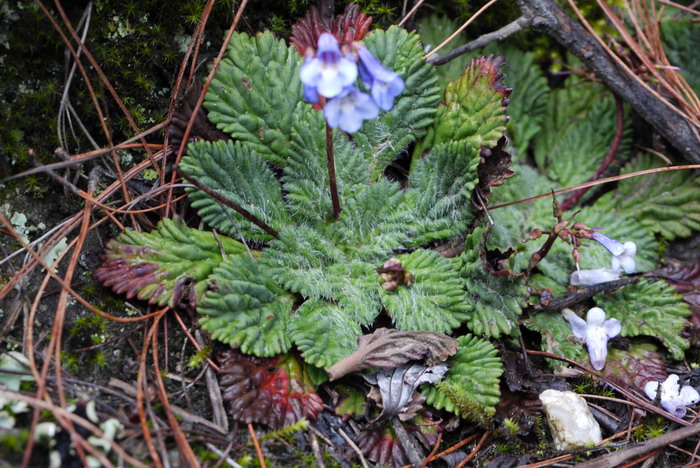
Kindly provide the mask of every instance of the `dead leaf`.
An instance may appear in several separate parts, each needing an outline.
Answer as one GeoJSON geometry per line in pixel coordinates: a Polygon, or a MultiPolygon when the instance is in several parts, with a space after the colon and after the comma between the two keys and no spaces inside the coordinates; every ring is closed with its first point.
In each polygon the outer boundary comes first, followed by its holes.
{"type": "Polygon", "coordinates": [[[359,338],[357,351],[334,365],[328,371],[331,382],[349,373],[369,368],[380,369],[392,369],[413,360],[425,360],[425,364],[429,366],[439,363],[456,353],[458,344],[455,340],[444,334],[420,331],[401,331],[394,329],[380,328],[373,333],[359,338]]]}
{"type": "Polygon", "coordinates": [[[448,370],[448,366],[444,364],[438,364],[430,367],[417,364],[405,364],[391,370],[382,370],[377,373],[363,376],[370,384],[375,385],[368,396],[376,401],[383,410],[376,420],[387,419],[397,415],[402,421],[406,421],[414,417],[421,408],[426,397],[415,391],[418,386],[424,383],[434,384],[440,381],[448,370]],[[379,396],[376,391],[377,387],[379,391],[379,396]]]}

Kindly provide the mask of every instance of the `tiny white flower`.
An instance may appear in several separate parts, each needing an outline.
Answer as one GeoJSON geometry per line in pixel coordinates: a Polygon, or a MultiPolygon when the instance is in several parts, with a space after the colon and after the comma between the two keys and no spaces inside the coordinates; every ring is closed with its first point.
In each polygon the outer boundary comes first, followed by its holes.
{"type": "Polygon", "coordinates": [[[563,309],[562,313],[564,317],[571,325],[574,337],[585,340],[589,355],[590,363],[595,370],[602,370],[605,366],[607,355],[607,343],[609,339],[618,335],[621,330],[621,323],[615,318],[605,320],[606,315],[604,311],[598,307],[594,307],[588,311],[586,322],[569,309],[563,309]]]}
{"type": "Polygon", "coordinates": [[[577,270],[572,273],[570,279],[570,284],[574,286],[590,286],[617,280],[620,278],[620,275],[610,269],[604,268],[588,270],[577,270]]]}
{"type": "Polygon", "coordinates": [[[636,263],[634,259],[637,249],[636,244],[630,241],[623,243],[608,237],[598,232],[594,232],[591,238],[598,242],[613,255],[611,268],[613,272],[618,273],[620,272],[620,266],[628,274],[634,273],[636,269],[636,263]]]}
{"type": "Polygon", "coordinates": [[[686,406],[696,404],[700,399],[700,395],[692,386],[686,385],[681,389],[679,383],[679,376],[675,374],[671,374],[661,385],[658,381],[648,381],[644,389],[646,394],[651,400],[655,400],[659,394],[661,405],[665,410],[681,419],[686,413],[686,406]],[[660,396],[659,393],[659,385],[660,387],[660,396]]]}

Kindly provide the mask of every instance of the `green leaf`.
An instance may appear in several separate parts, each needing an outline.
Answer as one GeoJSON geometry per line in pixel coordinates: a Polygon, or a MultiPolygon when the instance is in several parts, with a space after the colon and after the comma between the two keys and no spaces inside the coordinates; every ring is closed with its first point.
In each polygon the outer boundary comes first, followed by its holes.
{"type": "Polygon", "coordinates": [[[194,292],[189,301],[193,304],[198,303],[207,287],[214,268],[222,262],[222,252],[229,257],[235,257],[245,253],[245,248],[241,243],[223,236],[216,236],[212,233],[189,228],[178,220],[162,219],[158,224],[157,229],[149,233],[138,232],[128,229],[108,244],[105,263],[95,271],[95,276],[107,286],[111,287],[118,293],[125,293],[128,299],[134,297],[161,306],[175,307],[186,294],[194,292]]]}
{"type": "Polygon", "coordinates": [[[226,57],[221,62],[205,98],[204,106],[209,112],[209,119],[220,129],[254,148],[266,160],[275,164],[284,165],[288,149],[292,125],[297,110],[309,104],[301,103],[303,87],[298,75],[302,59],[293,47],[287,46],[283,40],[275,39],[272,33],[268,31],[251,37],[244,33],[234,33],[228,47],[226,57]]]}
{"type": "Polygon", "coordinates": [[[664,281],[650,282],[646,280],[641,280],[637,283],[628,285],[622,289],[610,294],[598,294],[594,298],[598,306],[602,308],[610,318],[616,318],[622,323],[622,330],[621,335],[625,337],[643,336],[650,336],[659,339],[669,351],[673,359],[678,360],[684,359],[684,350],[689,348],[689,341],[682,336],[681,332],[687,323],[687,319],[691,314],[688,306],[680,295],[676,293],[674,288],[664,281]]]}
{"type": "Polygon", "coordinates": [[[338,394],[338,400],[335,406],[335,413],[345,419],[349,419],[351,417],[354,419],[359,419],[365,415],[367,408],[367,399],[364,392],[356,388],[345,385],[337,385],[334,389],[338,394]]]}
{"type": "Polygon", "coordinates": [[[463,417],[483,422],[495,413],[495,406],[500,400],[499,379],[503,372],[501,360],[497,356],[497,350],[490,342],[472,335],[467,335],[456,338],[459,346],[451,367],[445,379],[435,387],[428,387],[421,390],[426,397],[427,403],[438,409],[444,409],[463,417]]]}
{"type": "Polygon", "coordinates": [[[410,176],[410,189],[406,197],[413,206],[413,226],[411,234],[413,245],[420,245],[437,240],[449,238],[465,232],[474,216],[470,200],[472,191],[478,182],[477,168],[480,161],[479,150],[464,144],[455,143],[441,145],[420,160],[410,176]]]}
{"type": "MultiPolygon", "coordinates": [[[[584,343],[573,336],[571,326],[567,320],[558,312],[534,312],[524,324],[529,329],[540,333],[541,337],[541,346],[543,350],[576,361],[580,361],[587,354],[584,343]]],[[[548,359],[549,365],[554,368],[562,366],[562,362],[548,359]]]]}
{"type": "Polygon", "coordinates": [[[387,165],[402,152],[408,144],[425,135],[427,129],[433,122],[440,97],[435,69],[424,60],[424,53],[417,34],[407,32],[405,29],[392,26],[387,31],[375,30],[365,37],[364,44],[367,48],[385,67],[398,73],[404,80],[405,86],[404,91],[397,97],[391,110],[381,113],[377,119],[365,123],[361,129],[352,136],[360,151],[367,155],[370,163],[370,178],[376,181],[382,174],[387,165]]]}
{"type": "Polygon", "coordinates": [[[289,330],[289,335],[301,352],[304,359],[309,364],[326,369],[350,354],[357,349],[357,340],[362,334],[359,324],[353,320],[339,307],[320,300],[307,300],[296,312],[292,318],[289,330]]]}
{"type": "Polygon", "coordinates": [[[212,285],[197,310],[204,316],[200,320],[201,327],[212,334],[212,338],[221,341],[246,353],[262,357],[267,357],[286,352],[291,345],[288,330],[289,317],[294,299],[274,282],[259,265],[258,262],[246,256],[230,257],[217,269],[212,277],[212,285]]]}
{"type": "MultiPolygon", "coordinates": [[[[622,217],[634,219],[652,233],[659,234],[667,240],[672,240],[678,237],[688,237],[695,231],[700,230],[700,181],[692,171],[673,171],[621,180],[617,190],[606,195],[597,202],[597,206],[605,207],[622,217]]],[[[620,173],[625,174],[661,166],[660,161],[651,154],[641,154],[625,166],[620,173]]]]}
{"type": "Polygon", "coordinates": [[[458,327],[468,317],[467,313],[471,308],[464,295],[459,278],[450,261],[433,251],[420,249],[410,254],[397,257],[402,263],[403,268],[413,274],[413,283],[407,286],[400,286],[393,291],[381,290],[381,300],[397,327],[402,330],[417,330],[447,333],[458,327]]]}
{"type": "Polygon", "coordinates": [[[664,46],[664,51],[670,63],[673,65],[681,68],[680,74],[685,78],[696,93],[700,93],[700,58],[698,54],[700,51],[700,24],[691,21],[687,18],[680,20],[666,16],[660,23],[661,38],[664,46]]]}
{"type": "Polygon", "coordinates": [[[465,240],[465,245],[463,253],[452,261],[460,274],[469,301],[475,305],[467,320],[467,325],[475,334],[498,338],[503,334],[507,335],[518,334],[517,321],[518,317],[521,313],[521,303],[525,300],[526,290],[524,278],[510,275],[496,276],[487,271],[482,259],[482,243],[485,227],[477,227],[465,240]]]}
{"type": "Polygon", "coordinates": [[[514,47],[501,47],[488,47],[489,53],[498,53],[504,56],[508,67],[506,74],[505,83],[513,89],[508,106],[508,114],[510,118],[508,125],[508,129],[513,138],[517,153],[521,158],[525,158],[530,141],[540,132],[546,113],[546,104],[548,100],[550,90],[545,77],[540,66],[534,63],[535,53],[521,51],[514,47]]]}
{"type": "MultiPolygon", "coordinates": [[[[257,153],[239,142],[225,141],[210,142],[200,141],[188,145],[188,153],[179,165],[184,172],[215,191],[225,198],[236,203],[270,226],[277,230],[291,223],[286,205],[282,197],[280,186],[274,175],[265,162],[257,153]]],[[[271,240],[271,236],[232,209],[225,206],[201,190],[189,188],[189,195],[192,205],[207,224],[231,237],[242,237],[260,241],[271,240]]]]}
{"type": "MultiPolygon", "coordinates": [[[[613,96],[600,85],[567,82],[567,87],[551,92],[543,128],[535,140],[535,159],[537,166],[561,187],[571,186],[584,182],[594,174],[607,154],[615,134],[616,122],[616,108],[613,96]]],[[[631,119],[625,119],[626,125],[618,155],[624,155],[629,151],[631,143],[631,119]]]]}
{"type": "Polygon", "coordinates": [[[446,88],[443,103],[439,106],[434,125],[427,136],[418,146],[413,154],[420,157],[425,149],[449,142],[461,142],[478,150],[481,146],[493,148],[505,132],[507,119],[505,111],[509,92],[501,82],[503,75],[499,70],[503,63],[502,57],[480,57],[471,61],[459,80],[449,83],[446,88]]]}

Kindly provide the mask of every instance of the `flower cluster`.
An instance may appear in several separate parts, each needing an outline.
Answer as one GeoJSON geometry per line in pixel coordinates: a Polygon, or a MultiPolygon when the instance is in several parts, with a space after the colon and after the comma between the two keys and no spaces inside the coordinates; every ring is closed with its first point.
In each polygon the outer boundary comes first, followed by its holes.
{"type": "Polygon", "coordinates": [[[574,337],[585,340],[589,355],[590,363],[595,370],[602,370],[605,366],[607,355],[607,343],[609,339],[618,335],[621,330],[621,325],[619,321],[614,318],[606,320],[606,315],[604,311],[598,307],[594,307],[589,310],[586,321],[579,317],[569,309],[564,309],[562,313],[564,317],[571,325],[574,337]]]}
{"type": "Polygon", "coordinates": [[[651,381],[646,384],[644,390],[646,394],[651,400],[655,400],[658,396],[662,407],[670,413],[680,418],[686,415],[686,406],[696,404],[700,399],[700,394],[691,386],[687,385],[680,389],[679,376],[675,374],[671,374],[663,383],[656,381],[651,381]]]}
{"type": "Polygon", "coordinates": [[[380,110],[390,110],[393,106],[394,100],[404,89],[403,79],[396,73],[385,68],[362,44],[354,42],[342,52],[337,39],[331,33],[322,33],[319,38],[316,52],[307,56],[300,72],[300,78],[304,86],[304,98],[311,103],[318,103],[322,97],[326,99],[324,113],[330,127],[340,129],[349,133],[355,133],[361,126],[363,121],[376,118],[380,110]],[[354,86],[358,75],[365,85],[370,90],[370,94],[364,93],[354,86]]]}
{"type": "Polygon", "coordinates": [[[572,273],[570,281],[573,286],[589,286],[616,280],[620,278],[621,268],[627,274],[633,274],[636,270],[636,263],[634,258],[637,249],[635,243],[630,241],[623,243],[604,235],[599,232],[593,232],[589,237],[596,241],[612,254],[612,263],[610,269],[602,268],[591,270],[578,270],[572,273]]]}

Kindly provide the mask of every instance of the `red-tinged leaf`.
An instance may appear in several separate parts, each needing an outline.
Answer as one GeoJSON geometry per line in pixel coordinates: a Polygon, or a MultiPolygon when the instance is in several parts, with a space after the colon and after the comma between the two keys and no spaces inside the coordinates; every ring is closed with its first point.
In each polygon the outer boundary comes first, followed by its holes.
{"type": "Polygon", "coordinates": [[[348,4],[343,14],[333,17],[332,11],[327,8],[319,8],[314,5],[304,17],[298,19],[296,24],[292,25],[292,34],[290,38],[290,43],[295,46],[300,54],[304,56],[308,48],[315,49],[320,35],[325,32],[331,32],[342,44],[362,40],[369,30],[373,19],[361,11],[357,4],[348,4]]]}
{"type": "Polygon", "coordinates": [[[402,331],[394,329],[380,328],[371,334],[362,336],[358,340],[358,350],[351,355],[332,366],[328,372],[331,380],[335,380],[349,373],[369,368],[380,369],[391,369],[414,360],[425,360],[426,365],[433,365],[443,361],[456,353],[458,345],[455,340],[446,335],[438,333],[418,331],[402,331]]]}
{"type": "MultiPolygon", "coordinates": [[[[373,424],[359,434],[355,442],[366,458],[380,466],[401,467],[411,463],[402,444],[391,428],[390,422],[386,421],[373,424]]],[[[425,456],[430,451],[437,441],[438,434],[444,429],[438,421],[433,420],[429,412],[425,411],[410,421],[401,423],[408,435],[419,441],[423,448],[421,456],[425,456]]],[[[351,451],[346,452],[349,457],[353,456],[351,451]]]]}
{"type": "Polygon", "coordinates": [[[223,389],[223,400],[231,402],[232,419],[247,423],[257,422],[276,428],[292,424],[303,418],[314,420],[323,408],[323,404],[302,364],[290,355],[282,355],[274,358],[264,359],[243,355],[233,351],[226,351],[218,356],[221,366],[221,374],[220,385],[223,389]]]}
{"type": "Polygon", "coordinates": [[[95,271],[96,278],[116,292],[125,294],[129,299],[134,297],[161,306],[167,305],[171,307],[180,306],[195,307],[208,286],[210,277],[213,271],[223,260],[224,256],[240,255],[246,252],[242,243],[229,238],[190,228],[176,219],[164,219],[159,222],[157,229],[149,233],[142,233],[127,229],[116,239],[109,241],[104,258],[104,264],[95,271]]]}
{"type": "Polygon", "coordinates": [[[488,198],[491,194],[491,187],[503,185],[505,180],[513,176],[515,172],[509,169],[511,162],[511,154],[503,149],[507,142],[506,137],[501,137],[495,147],[491,148],[482,147],[480,153],[481,159],[477,171],[479,182],[477,189],[473,192],[472,197],[473,204],[479,209],[484,209],[488,204],[488,198]]]}
{"type": "MultiPolygon", "coordinates": [[[[646,383],[650,381],[658,381],[663,382],[668,376],[663,356],[654,344],[648,343],[633,344],[626,350],[610,348],[604,369],[599,372],[623,388],[634,388],[643,394],[646,383]]],[[[586,359],[583,365],[590,368],[590,362],[586,359]]]]}

